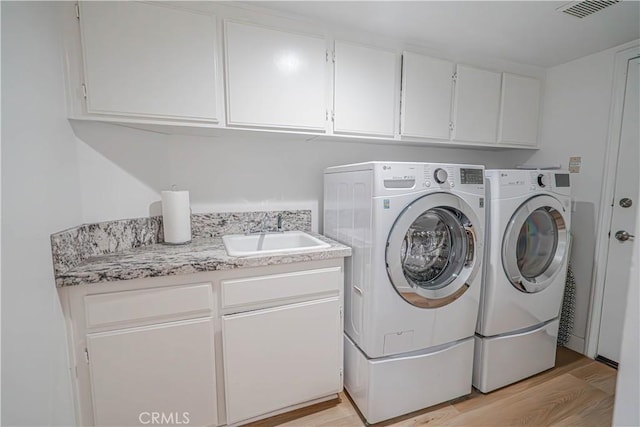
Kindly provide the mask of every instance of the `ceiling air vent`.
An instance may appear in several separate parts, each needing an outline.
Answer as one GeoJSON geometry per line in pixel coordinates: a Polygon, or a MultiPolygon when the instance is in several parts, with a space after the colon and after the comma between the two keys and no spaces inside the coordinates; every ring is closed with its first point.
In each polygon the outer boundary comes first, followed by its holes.
{"type": "Polygon", "coordinates": [[[578,18],[583,18],[615,4],[621,0],[585,0],[583,1],[571,2],[557,9],[557,10],[578,18]]]}

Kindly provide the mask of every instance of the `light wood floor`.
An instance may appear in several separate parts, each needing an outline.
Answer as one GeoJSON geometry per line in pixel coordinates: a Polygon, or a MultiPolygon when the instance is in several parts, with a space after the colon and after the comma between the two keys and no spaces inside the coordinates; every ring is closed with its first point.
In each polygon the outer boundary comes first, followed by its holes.
{"type": "MultiPolygon", "coordinates": [[[[565,348],[559,348],[557,355],[556,367],[550,370],[509,386],[484,395],[474,389],[470,395],[381,423],[380,426],[416,426],[420,425],[437,426],[587,426],[602,427],[611,426],[616,376],[616,370],[565,348]]],[[[312,427],[319,426],[337,427],[342,426],[366,426],[347,394],[341,393],[340,398],[250,424],[251,427],[296,426],[312,427]]]]}

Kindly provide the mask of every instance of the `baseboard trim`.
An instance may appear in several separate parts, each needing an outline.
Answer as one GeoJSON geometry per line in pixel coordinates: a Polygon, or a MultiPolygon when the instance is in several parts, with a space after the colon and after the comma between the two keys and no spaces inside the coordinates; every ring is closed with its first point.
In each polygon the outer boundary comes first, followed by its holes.
{"type": "Polygon", "coordinates": [[[564,346],[568,348],[581,354],[585,354],[586,356],[585,349],[585,339],[571,334],[568,341],[564,346]]]}

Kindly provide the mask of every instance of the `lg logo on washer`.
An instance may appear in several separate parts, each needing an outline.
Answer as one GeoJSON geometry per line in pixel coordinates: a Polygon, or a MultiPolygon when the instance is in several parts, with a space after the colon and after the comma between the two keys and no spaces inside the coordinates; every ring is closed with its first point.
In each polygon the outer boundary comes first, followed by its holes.
{"type": "Polygon", "coordinates": [[[507,172],[501,172],[500,175],[500,185],[503,186],[523,186],[525,185],[525,181],[526,180],[522,179],[522,174],[514,176],[515,175],[510,174],[507,172]]]}

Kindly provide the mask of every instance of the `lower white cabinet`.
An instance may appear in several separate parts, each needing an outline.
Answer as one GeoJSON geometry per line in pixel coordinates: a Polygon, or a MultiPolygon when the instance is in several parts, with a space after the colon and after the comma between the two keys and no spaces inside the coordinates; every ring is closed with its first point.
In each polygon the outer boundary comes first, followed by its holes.
{"type": "Polygon", "coordinates": [[[90,334],[87,337],[87,345],[95,426],[126,426],[151,423],[155,417],[165,424],[217,425],[214,341],[213,318],[202,319],[90,334]]]}
{"type": "Polygon", "coordinates": [[[330,399],[342,390],[342,330],[343,258],[199,273],[190,275],[141,279],[60,288],[60,295],[68,326],[69,350],[72,355],[77,425],[90,426],[174,425],[215,426],[262,418],[298,405],[330,399]]]}
{"type": "Polygon", "coordinates": [[[335,297],[224,316],[222,321],[224,365],[225,369],[225,391],[228,423],[234,423],[334,393],[342,391],[342,365],[341,300],[335,297]]]}

